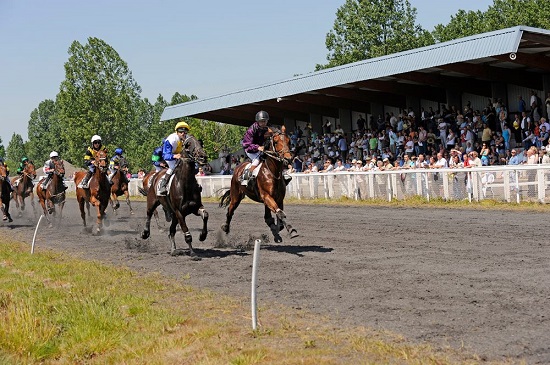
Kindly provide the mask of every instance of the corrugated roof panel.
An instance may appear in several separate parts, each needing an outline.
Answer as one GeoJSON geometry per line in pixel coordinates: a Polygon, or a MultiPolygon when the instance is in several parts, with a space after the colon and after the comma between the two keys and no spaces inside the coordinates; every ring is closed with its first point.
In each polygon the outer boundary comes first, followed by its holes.
{"type": "Polygon", "coordinates": [[[523,31],[527,31],[550,35],[550,31],[539,29],[519,26],[459,39],[381,57],[361,61],[303,75],[292,78],[216,96],[196,100],[168,107],[163,112],[161,120],[168,120],[225,108],[248,104],[335,86],[362,81],[449,64],[514,52],[518,49],[523,31]]]}

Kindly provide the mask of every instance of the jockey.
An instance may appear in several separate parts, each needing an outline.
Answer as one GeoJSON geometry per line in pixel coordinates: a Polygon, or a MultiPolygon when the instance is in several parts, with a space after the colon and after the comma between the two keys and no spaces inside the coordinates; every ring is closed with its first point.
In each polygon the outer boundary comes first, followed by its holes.
{"type": "Polygon", "coordinates": [[[255,123],[252,124],[245,133],[242,141],[242,145],[247,156],[251,159],[252,163],[246,167],[241,177],[242,181],[241,180],[242,185],[247,185],[248,181],[251,177],[251,172],[260,164],[260,156],[264,149],[265,138],[265,134],[268,130],[267,124],[269,120],[269,116],[267,112],[263,111],[259,111],[255,117],[255,123]]]}
{"type": "Polygon", "coordinates": [[[111,185],[113,184],[112,178],[116,172],[120,167],[120,162],[125,160],[124,156],[122,155],[124,151],[123,150],[122,148],[116,148],[114,152],[116,154],[111,158],[109,166],[110,173],[108,176],[108,180],[111,185]]]}
{"type": "MultiPolygon", "coordinates": [[[[6,173],[6,177],[10,176],[9,175],[10,169],[9,171],[9,166],[7,165],[2,157],[0,157],[0,164],[5,167],[6,173]]],[[[12,186],[11,181],[8,177],[6,180],[8,183],[10,190],[10,192],[13,191],[13,187],[12,186]]]]}
{"type": "Polygon", "coordinates": [[[163,155],[163,150],[162,146],[160,146],[155,148],[151,157],[152,164],[153,164],[155,168],[155,172],[157,173],[163,169],[167,166],[165,162],[162,157],[163,155]]]}
{"type": "Polygon", "coordinates": [[[16,180],[15,181],[14,187],[17,187],[20,182],[22,179],[23,172],[27,165],[29,160],[28,159],[27,157],[22,157],[18,167],[16,171],[19,176],[20,177],[16,180]]]}
{"type": "Polygon", "coordinates": [[[88,184],[90,179],[93,175],[95,171],[95,167],[94,162],[97,155],[99,151],[103,150],[103,151],[107,152],[106,148],[102,146],[102,141],[100,135],[94,135],[91,139],[92,147],[88,147],[84,157],[85,164],[88,169],[87,173],[80,185],[84,188],[88,188],[88,184]]]}
{"type": "MultiPolygon", "coordinates": [[[[44,171],[47,175],[42,184],[42,189],[45,190],[47,186],[47,185],[52,178],[55,168],[55,161],[59,160],[59,156],[56,151],[52,151],[49,156],[51,158],[45,162],[43,169],[44,171]]],[[[64,190],[68,189],[66,188],[68,187],[64,186],[64,190]]]]}
{"type": "Polygon", "coordinates": [[[164,141],[162,147],[163,155],[162,157],[168,165],[168,169],[166,173],[160,181],[160,187],[159,185],[158,195],[167,195],[167,184],[174,170],[176,163],[181,157],[181,153],[183,149],[183,143],[185,140],[190,129],[190,127],[185,121],[179,121],[175,127],[175,132],[169,135],[164,141]]]}

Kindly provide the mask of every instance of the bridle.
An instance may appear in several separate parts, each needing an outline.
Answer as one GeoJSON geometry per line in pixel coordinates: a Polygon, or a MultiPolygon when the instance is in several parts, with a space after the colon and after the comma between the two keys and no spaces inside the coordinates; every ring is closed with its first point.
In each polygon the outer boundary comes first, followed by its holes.
{"type": "Polygon", "coordinates": [[[185,153],[185,157],[181,158],[190,162],[200,164],[204,164],[204,153],[201,148],[198,147],[198,141],[194,138],[188,135],[187,135],[185,140],[183,142],[184,149],[185,153]],[[185,145],[191,146],[193,143],[193,149],[192,151],[185,145]],[[189,141],[192,143],[187,143],[189,141]]]}
{"type": "Polygon", "coordinates": [[[268,140],[270,148],[266,151],[264,149],[264,154],[273,159],[279,162],[285,162],[284,154],[289,153],[290,155],[290,150],[288,146],[288,144],[283,144],[283,148],[279,150],[276,149],[276,146],[274,140],[276,136],[284,136],[284,134],[279,130],[275,131],[273,134],[268,140]]]}

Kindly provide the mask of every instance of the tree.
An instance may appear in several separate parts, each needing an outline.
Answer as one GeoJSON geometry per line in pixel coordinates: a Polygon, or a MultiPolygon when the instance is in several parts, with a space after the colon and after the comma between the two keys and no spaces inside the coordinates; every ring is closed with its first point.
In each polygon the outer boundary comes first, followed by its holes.
{"type": "Polygon", "coordinates": [[[15,171],[22,157],[28,157],[26,153],[25,145],[21,135],[14,133],[8,145],[6,152],[6,161],[11,171],[15,171]]]}
{"type": "Polygon", "coordinates": [[[28,123],[28,134],[29,138],[26,151],[29,158],[35,161],[44,161],[48,159],[51,151],[55,150],[63,156],[66,151],[64,144],[60,143],[61,126],[57,118],[55,102],[51,98],[41,102],[38,107],[31,112],[30,119],[28,123]]]}
{"type": "Polygon", "coordinates": [[[435,27],[433,34],[434,38],[441,42],[477,34],[511,27],[519,25],[523,25],[546,29],[550,29],[550,7],[547,0],[494,0],[493,5],[488,8],[486,12],[476,11],[468,11],[460,10],[453,16],[447,25],[439,24],[435,27]]]}
{"type": "Polygon", "coordinates": [[[0,138],[0,158],[5,158],[5,156],[6,152],[3,144],[2,141],[1,136],[0,138]]]}
{"type": "Polygon", "coordinates": [[[317,70],[327,68],[416,48],[434,43],[433,36],[419,25],[415,25],[416,17],[416,8],[412,7],[408,0],[346,0],[345,4],[340,7],[337,11],[333,29],[326,35],[326,45],[329,52],[327,59],[329,64],[316,66],[317,70]]]}
{"type": "Polygon", "coordinates": [[[131,132],[137,128],[136,105],[140,99],[141,89],[134,79],[126,64],[115,50],[103,41],[97,38],[88,38],[88,44],[82,45],[77,40],[73,42],[69,49],[69,59],[65,64],[65,80],[62,81],[56,102],[63,131],[63,142],[67,145],[66,159],[74,164],[81,165],[85,149],[90,145],[90,138],[96,134],[100,135],[110,151],[126,142],[131,132]]]}

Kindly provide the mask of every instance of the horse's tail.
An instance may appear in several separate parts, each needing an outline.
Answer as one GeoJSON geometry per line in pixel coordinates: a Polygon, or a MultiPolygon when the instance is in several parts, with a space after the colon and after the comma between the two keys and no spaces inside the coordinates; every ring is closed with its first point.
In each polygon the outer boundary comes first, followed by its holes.
{"type": "Polygon", "coordinates": [[[139,187],[138,188],[139,193],[143,195],[143,196],[147,196],[148,190],[143,189],[145,188],[139,187]]]}
{"type": "Polygon", "coordinates": [[[220,208],[227,207],[229,204],[231,200],[230,197],[230,189],[227,189],[225,193],[221,196],[219,206],[220,208]]]}

